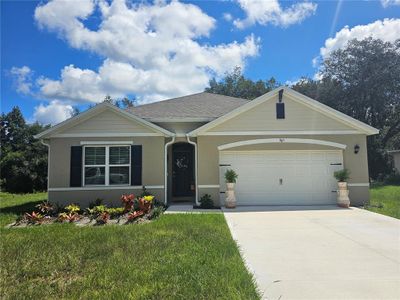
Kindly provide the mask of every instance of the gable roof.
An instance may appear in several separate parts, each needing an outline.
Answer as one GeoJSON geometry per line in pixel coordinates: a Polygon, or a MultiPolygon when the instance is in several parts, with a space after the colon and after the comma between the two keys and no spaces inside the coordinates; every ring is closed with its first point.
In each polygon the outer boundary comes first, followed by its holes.
{"type": "Polygon", "coordinates": [[[282,86],[271,91],[239,107],[216,119],[194,130],[187,135],[192,136],[197,136],[236,116],[253,108],[260,104],[275,98],[280,90],[284,90],[284,96],[285,93],[291,97],[291,99],[325,115],[334,119],[355,129],[361,133],[368,135],[378,134],[379,130],[362,122],[351,117],[315,100],[295,91],[288,87],[282,86]]]}
{"type": "Polygon", "coordinates": [[[208,122],[220,117],[237,108],[251,101],[248,100],[211,93],[203,92],[190,95],[152,103],[130,108],[127,110],[131,113],[143,119],[153,122],[170,122],[189,121],[208,122]]]}
{"type": "Polygon", "coordinates": [[[56,133],[88,119],[93,116],[106,110],[111,110],[121,115],[126,118],[130,119],[139,123],[150,129],[154,130],[156,132],[166,136],[173,136],[175,134],[157,125],[140,118],[107,102],[102,102],[91,108],[50,128],[34,136],[34,137],[38,139],[42,138],[47,138],[51,137],[55,133],[56,133]]]}

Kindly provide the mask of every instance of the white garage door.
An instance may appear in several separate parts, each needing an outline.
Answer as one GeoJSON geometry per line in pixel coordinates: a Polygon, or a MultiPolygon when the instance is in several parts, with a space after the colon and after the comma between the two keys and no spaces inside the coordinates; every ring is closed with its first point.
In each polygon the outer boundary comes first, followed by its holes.
{"type": "Polygon", "coordinates": [[[301,205],[334,204],[336,201],[336,193],[334,192],[337,188],[336,181],[333,176],[333,172],[342,168],[343,160],[342,151],[299,151],[220,151],[220,177],[221,205],[224,200],[224,192],[226,188],[224,177],[225,170],[230,168],[236,171],[239,175],[235,189],[237,202],[238,205],[301,205]]]}

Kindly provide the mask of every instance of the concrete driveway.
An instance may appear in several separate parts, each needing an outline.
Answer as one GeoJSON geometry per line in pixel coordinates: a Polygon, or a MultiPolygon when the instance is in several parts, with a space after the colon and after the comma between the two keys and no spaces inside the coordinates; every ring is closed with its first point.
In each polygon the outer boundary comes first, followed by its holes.
{"type": "Polygon", "coordinates": [[[400,299],[400,221],[396,219],[355,208],[345,209],[327,206],[319,207],[244,207],[231,210],[224,209],[224,214],[234,238],[238,244],[248,268],[253,272],[264,299],[400,299]]]}

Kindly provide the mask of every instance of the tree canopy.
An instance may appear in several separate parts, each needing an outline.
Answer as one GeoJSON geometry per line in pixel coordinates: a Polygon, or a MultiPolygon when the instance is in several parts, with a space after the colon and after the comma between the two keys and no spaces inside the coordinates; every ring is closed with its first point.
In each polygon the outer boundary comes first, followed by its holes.
{"type": "Polygon", "coordinates": [[[3,113],[0,117],[1,129],[0,127],[1,139],[1,149],[0,170],[1,168],[0,182],[2,190],[17,193],[25,193],[46,190],[47,186],[47,148],[38,140],[32,137],[50,126],[43,126],[38,123],[30,124],[26,124],[22,114],[18,107],[14,107],[7,115],[3,113]]]}

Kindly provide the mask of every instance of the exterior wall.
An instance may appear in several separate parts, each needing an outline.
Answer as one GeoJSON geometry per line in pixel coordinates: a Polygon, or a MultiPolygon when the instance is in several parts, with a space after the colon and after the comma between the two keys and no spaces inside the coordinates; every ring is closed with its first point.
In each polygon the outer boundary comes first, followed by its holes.
{"type": "MultiPolygon", "coordinates": [[[[134,145],[142,145],[142,184],[146,186],[164,186],[164,137],[135,137],[129,138],[120,137],[116,138],[54,138],[49,140],[50,147],[49,190],[49,200],[53,202],[58,202],[63,203],[63,201],[88,203],[99,198],[106,199],[110,201],[118,201],[121,194],[128,191],[132,192],[133,187],[127,186],[117,190],[105,187],[100,190],[81,191],[80,188],[70,188],[70,152],[71,146],[79,146],[81,141],[122,141],[133,142],[134,145]]],[[[149,191],[159,195],[157,199],[164,201],[164,188],[157,188],[153,190],[149,188],[149,191]]],[[[136,190],[141,189],[135,186],[136,190]]]]}
{"type": "MultiPolygon", "coordinates": [[[[219,153],[218,146],[234,142],[248,140],[256,139],[277,138],[277,136],[266,136],[198,136],[198,171],[199,197],[207,193],[211,194],[215,204],[219,204],[219,187],[207,188],[200,187],[206,185],[219,186],[219,153]]],[[[282,136],[278,138],[300,138],[321,140],[339,143],[347,145],[347,149],[343,150],[344,167],[350,170],[351,174],[349,180],[349,184],[365,184],[369,182],[366,140],[366,136],[361,134],[359,135],[330,135],[282,136]],[[360,150],[358,154],[354,154],[354,145],[360,145],[360,150]]],[[[280,144],[268,144],[249,146],[236,147],[228,150],[319,150],[336,149],[331,147],[315,145],[299,144],[282,143],[280,144]]],[[[350,197],[353,205],[360,205],[369,200],[369,190],[368,186],[350,186],[350,197]]]]}
{"type": "Polygon", "coordinates": [[[108,133],[154,133],[155,131],[139,123],[127,118],[120,115],[114,112],[109,110],[105,110],[71,127],[67,129],[62,131],[61,133],[67,133],[71,134],[76,133],[80,134],[85,133],[103,133],[106,129],[108,133]]]}
{"type": "Polygon", "coordinates": [[[216,132],[255,131],[270,130],[268,131],[279,130],[295,130],[299,131],[304,130],[345,130],[354,131],[354,129],[323,114],[293,100],[289,96],[283,95],[283,101],[285,104],[285,119],[276,119],[276,101],[272,99],[260,104],[253,108],[209,130],[209,132],[216,132]]]}

